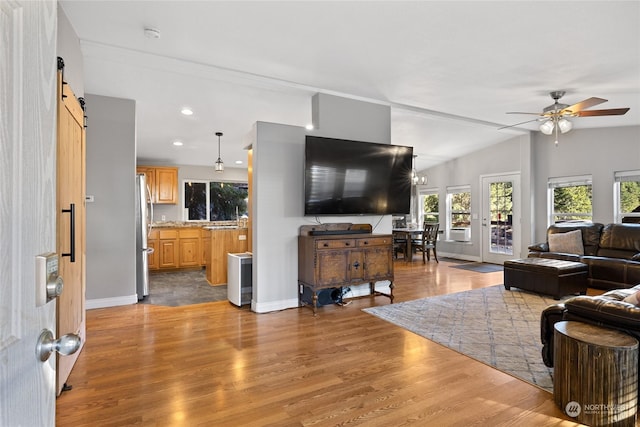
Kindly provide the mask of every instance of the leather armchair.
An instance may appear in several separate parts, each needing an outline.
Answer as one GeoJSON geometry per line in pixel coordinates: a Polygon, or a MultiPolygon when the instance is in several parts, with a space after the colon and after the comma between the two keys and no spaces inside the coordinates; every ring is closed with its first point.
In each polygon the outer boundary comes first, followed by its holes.
{"type": "Polygon", "coordinates": [[[542,356],[545,366],[553,367],[553,356],[554,326],[556,322],[564,320],[573,320],[596,325],[625,332],[635,337],[640,341],[640,307],[623,301],[624,298],[640,290],[640,284],[630,288],[612,290],[597,296],[578,296],[570,298],[563,303],[555,304],[548,307],[541,313],[541,340],[543,345],[542,356]]]}

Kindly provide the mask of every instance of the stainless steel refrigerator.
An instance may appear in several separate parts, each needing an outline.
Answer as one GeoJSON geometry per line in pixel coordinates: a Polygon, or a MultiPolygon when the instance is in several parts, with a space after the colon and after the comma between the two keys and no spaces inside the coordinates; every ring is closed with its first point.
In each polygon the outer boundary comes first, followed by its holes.
{"type": "Polygon", "coordinates": [[[153,248],[148,248],[148,239],[153,219],[153,205],[150,198],[150,194],[144,174],[136,174],[136,203],[136,289],[138,300],[141,300],[149,294],[149,280],[148,257],[151,252],[153,252],[153,248]]]}

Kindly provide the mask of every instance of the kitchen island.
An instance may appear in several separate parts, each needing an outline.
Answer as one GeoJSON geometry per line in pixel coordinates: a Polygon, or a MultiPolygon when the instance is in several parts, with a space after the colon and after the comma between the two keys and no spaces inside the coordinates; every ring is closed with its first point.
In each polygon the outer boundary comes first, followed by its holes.
{"type": "Polygon", "coordinates": [[[227,254],[246,252],[248,248],[248,229],[244,227],[237,227],[235,222],[192,222],[170,221],[153,223],[147,246],[154,249],[149,255],[149,270],[176,270],[202,267],[206,267],[206,278],[211,285],[221,285],[227,283],[227,254]]]}
{"type": "Polygon", "coordinates": [[[206,265],[206,277],[208,282],[212,285],[221,285],[227,283],[227,265],[229,253],[242,253],[247,252],[248,246],[248,242],[247,238],[248,232],[248,228],[243,228],[219,226],[211,226],[204,229],[209,230],[210,234],[211,244],[210,256],[206,265]]]}

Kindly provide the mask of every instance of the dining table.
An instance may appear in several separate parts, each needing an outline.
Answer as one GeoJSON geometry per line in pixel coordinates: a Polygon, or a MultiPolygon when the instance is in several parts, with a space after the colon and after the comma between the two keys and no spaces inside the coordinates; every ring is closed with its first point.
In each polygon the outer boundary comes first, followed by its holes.
{"type": "Polygon", "coordinates": [[[405,258],[408,254],[409,258],[409,262],[413,260],[412,244],[412,240],[422,235],[423,229],[416,227],[406,227],[402,228],[393,228],[392,233],[395,240],[396,236],[402,235],[406,236],[406,247],[405,258]]]}

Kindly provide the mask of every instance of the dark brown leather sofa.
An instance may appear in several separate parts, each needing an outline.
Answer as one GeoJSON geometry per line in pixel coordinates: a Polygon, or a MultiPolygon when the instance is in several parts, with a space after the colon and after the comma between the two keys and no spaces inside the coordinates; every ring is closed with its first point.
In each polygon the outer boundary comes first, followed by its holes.
{"type": "Polygon", "coordinates": [[[555,304],[548,307],[541,313],[541,325],[542,357],[546,366],[553,367],[554,326],[556,322],[564,320],[579,321],[625,332],[640,340],[640,307],[623,301],[624,298],[640,290],[640,284],[635,287],[613,290],[597,296],[576,296],[568,299],[563,303],[555,304]]]}
{"type": "Polygon", "coordinates": [[[565,232],[581,229],[585,255],[566,254],[549,251],[548,243],[529,246],[529,257],[560,259],[585,263],[588,267],[588,287],[610,291],[598,296],[578,296],[570,298],[563,303],[555,304],[548,307],[541,313],[541,340],[543,345],[542,354],[544,363],[549,367],[553,366],[553,340],[555,323],[564,320],[573,320],[597,325],[626,332],[640,340],[640,307],[621,301],[627,296],[640,290],[640,224],[625,223],[621,224],[577,223],[564,223],[549,227],[548,234],[565,232]]]}
{"type": "Polygon", "coordinates": [[[598,223],[563,223],[550,226],[546,234],[562,233],[581,229],[584,251],[584,255],[570,254],[549,251],[549,246],[547,242],[529,246],[529,257],[535,257],[557,259],[585,263],[588,267],[588,287],[606,290],[632,287],[640,283],[640,224],[627,224],[614,223],[605,225],[598,223]]]}

